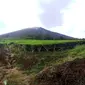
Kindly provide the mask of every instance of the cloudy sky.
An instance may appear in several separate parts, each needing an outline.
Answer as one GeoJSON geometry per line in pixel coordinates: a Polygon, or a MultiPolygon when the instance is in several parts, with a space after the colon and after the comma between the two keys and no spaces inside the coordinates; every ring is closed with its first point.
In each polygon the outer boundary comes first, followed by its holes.
{"type": "Polygon", "coordinates": [[[85,0],[0,0],[0,34],[1,34],[17,30],[25,28],[39,26],[43,27],[52,31],[54,31],[65,34],[70,36],[82,38],[83,36],[85,39],[85,0]]]}

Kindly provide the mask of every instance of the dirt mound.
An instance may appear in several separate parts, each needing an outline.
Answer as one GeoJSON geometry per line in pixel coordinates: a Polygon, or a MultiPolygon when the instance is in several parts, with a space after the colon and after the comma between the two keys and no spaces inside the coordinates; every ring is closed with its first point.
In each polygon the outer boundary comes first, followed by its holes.
{"type": "Polygon", "coordinates": [[[64,63],[64,64],[58,66],[50,67],[46,68],[38,74],[36,76],[34,80],[34,81],[31,82],[35,82],[30,85],[85,85],[85,59],[76,59],[76,60],[64,63]]]}

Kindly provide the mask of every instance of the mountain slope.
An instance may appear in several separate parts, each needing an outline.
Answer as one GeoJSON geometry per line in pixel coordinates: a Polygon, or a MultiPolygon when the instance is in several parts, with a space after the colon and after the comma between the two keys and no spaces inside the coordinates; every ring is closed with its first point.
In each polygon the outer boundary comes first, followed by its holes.
{"type": "Polygon", "coordinates": [[[0,34],[0,38],[24,38],[25,39],[27,38],[30,39],[28,38],[33,39],[50,39],[48,40],[53,39],[74,39],[72,37],[61,34],[60,33],[52,32],[43,28],[39,27],[35,27],[33,28],[28,28],[17,31],[5,34],[1,35],[0,34]]]}

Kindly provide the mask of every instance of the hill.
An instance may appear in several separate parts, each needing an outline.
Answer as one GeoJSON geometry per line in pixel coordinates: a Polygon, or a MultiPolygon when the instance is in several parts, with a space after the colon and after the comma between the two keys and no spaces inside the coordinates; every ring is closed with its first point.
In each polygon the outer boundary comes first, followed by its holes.
{"type": "Polygon", "coordinates": [[[18,38],[23,39],[21,38],[26,39],[35,39],[46,40],[59,39],[73,39],[73,37],[67,36],[59,33],[53,32],[52,32],[41,27],[35,27],[33,28],[28,28],[20,30],[13,32],[1,35],[0,34],[0,38],[12,38],[12,39],[16,38],[14,39],[18,38]]]}

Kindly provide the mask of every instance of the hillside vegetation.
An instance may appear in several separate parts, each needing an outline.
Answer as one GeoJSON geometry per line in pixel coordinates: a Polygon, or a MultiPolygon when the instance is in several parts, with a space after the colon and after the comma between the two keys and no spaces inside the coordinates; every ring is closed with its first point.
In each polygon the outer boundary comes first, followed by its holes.
{"type": "Polygon", "coordinates": [[[47,40],[60,39],[74,39],[74,38],[66,35],[55,32],[50,31],[45,29],[41,27],[35,27],[33,28],[28,28],[16,31],[9,33],[5,33],[7,34],[0,35],[0,39],[6,38],[9,39],[9,38],[14,39],[30,39],[43,40],[47,40]]]}
{"type": "Polygon", "coordinates": [[[57,51],[51,51],[45,52],[47,51],[39,52],[30,52],[26,50],[24,45],[13,44],[9,45],[4,44],[3,46],[1,43],[0,48],[0,69],[1,75],[0,73],[0,78],[2,81],[7,80],[8,85],[85,85],[80,83],[85,82],[84,79],[83,74],[79,73],[81,74],[77,75],[77,72],[83,68],[83,72],[84,71],[83,64],[84,66],[85,50],[85,45],[76,45],[74,48],[70,49],[63,50],[57,51]],[[80,65],[74,74],[75,67],[77,64],[80,65]],[[70,76],[68,76],[68,72],[67,71],[71,72],[70,73],[69,75],[72,74],[71,76],[75,81],[73,81],[74,80],[70,79],[70,76]],[[55,76],[59,76],[61,75],[66,75],[64,76],[59,78],[55,76]],[[75,80],[72,76],[73,75],[75,76],[75,80]],[[73,82],[73,83],[70,84],[71,80],[73,82]],[[63,82],[60,83],[61,79],[63,82]],[[72,62],[73,62],[73,64],[69,64],[72,62]],[[61,73],[64,72],[65,74],[61,73]],[[79,77],[80,75],[81,77],[81,78],[79,77]],[[78,76],[79,80],[77,78],[78,76]],[[67,70],[64,69],[66,68],[67,70]],[[79,84],[77,83],[80,82],[79,84]],[[71,73],[72,71],[73,73],[71,73]],[[76,63],[77,62],[79,63],[76,63]],[[73,67],[74,65],[74,68],[73,67]],[[53,79],[55,80],[52,80],[53,79]]]}

